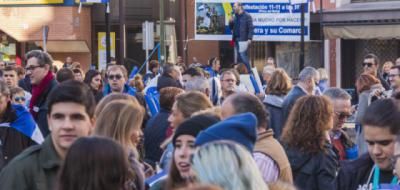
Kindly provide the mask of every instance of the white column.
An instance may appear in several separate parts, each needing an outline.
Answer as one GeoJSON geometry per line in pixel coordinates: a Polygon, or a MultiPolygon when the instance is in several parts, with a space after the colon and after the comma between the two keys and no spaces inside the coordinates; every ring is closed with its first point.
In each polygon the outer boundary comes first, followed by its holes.
{"type": "MultiPolygon", "coordinates": [[[[329,81],[329,85],[331,82],[332,81],[337,79],[332,79],[330,75],[330,54],[329,56],[330,49],[329,40],[324,40],[324,67],[328,75],[329,81]]],[[[329,86],[331,86],[330,84],[329,86]]]]}
{"type": "Polygon", "coordinates": [[[337,87],[341,88],[341,72],[342,74],[341,69],[341,39],[336,39],[336,79],[337,87]]]}

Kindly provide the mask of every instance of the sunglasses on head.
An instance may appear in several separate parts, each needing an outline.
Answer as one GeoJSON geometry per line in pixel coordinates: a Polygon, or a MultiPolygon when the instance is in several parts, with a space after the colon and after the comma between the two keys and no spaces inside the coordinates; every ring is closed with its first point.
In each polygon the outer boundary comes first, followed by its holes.
{"type": "Polygon", "coordinates": [[[123,77],[122,76],[117,74],[118,75],[109,75],[108,78],[110,80],[115,80],[113,79],[119,80],[123,77]]]}
{"type": "Polygon", "coordinates": [[[371,67],[376,64],[370,63],[365,62],[363,63],[362,64],[363,67],[368,66],[366,67],[371,67]]]}
{"type": "Polygon", "coordinates": [[[16,102],[20,102],[25,101],[25,97],[14,97],[14,101],[16,102]]]}

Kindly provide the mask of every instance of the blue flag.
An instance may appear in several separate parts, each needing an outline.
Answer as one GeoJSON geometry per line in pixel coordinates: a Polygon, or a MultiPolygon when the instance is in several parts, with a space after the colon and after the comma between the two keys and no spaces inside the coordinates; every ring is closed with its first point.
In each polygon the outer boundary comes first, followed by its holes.
{"type": "Polygon", "coordinates": [[[17,116],[16,120],[10,123],[2,123],[1,122],[0,127],[9,127],[13,128],[31,139],[38,144],[41,144],[44,140],[44,138],[38,126],[35,122],[32,116],[26,109],[23,105],[12,105],[12,106],[15,111],[17,116]]]}

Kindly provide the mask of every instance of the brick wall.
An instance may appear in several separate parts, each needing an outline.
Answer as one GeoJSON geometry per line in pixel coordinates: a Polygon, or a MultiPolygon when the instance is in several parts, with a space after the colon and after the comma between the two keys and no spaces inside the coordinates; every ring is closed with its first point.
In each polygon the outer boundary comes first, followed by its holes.
{"type": "MultiPolygon", "coordinates": [[[[1,20],[0,25],[0,29],[15,39],[19,42],[29,42],[42,40],[42,27],[46,25],[49,26],[48,40],[85,40],[90,50],[92,50],[91,37],[91,7],[83,7],[81,13],[78,15],[78,7],[56,6],[36,6],[34,7],[0,7],[0,16],[1,20]]],[[[68,54],[62,53],[55,53],[49,52],[52,54],[53,58],[62,61],[68,56],[76,57],[75,60],[80,62],[84,68],[87,68],[91,62],[91,53],[72,53],[68,54]]]]}

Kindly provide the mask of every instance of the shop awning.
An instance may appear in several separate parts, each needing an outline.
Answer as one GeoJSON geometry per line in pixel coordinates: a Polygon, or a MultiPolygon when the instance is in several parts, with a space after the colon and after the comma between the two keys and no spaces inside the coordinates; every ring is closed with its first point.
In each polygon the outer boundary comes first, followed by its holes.
{"type": "Polygon", "coordinates": [[[392,1],[388,2],[378,2],[356,3],[345,4],[337,8],[324,11],[323,16],[324,33],[326,38],[333,39],[337,38],[348,39],[400,39],[400,1],[392,1]]]}
{"type": "Polygon", "coordinates": [[[370,25],[348,26],[343,26],[338,25],[340,26],[325,26],[324,29],[324,34],[327,39],[334,39],[338,38],[347,39],[400,39],[400,25],[370,25]]]}
{"type": "MultiPolygon", "coordinates": [[[[73,40],[71,41],[48,41],[46,44],[47,50],[48,52],[61,53],[90,53],[90,50],[86,42],[87,41],[81,40],[83,41],[77,40],[73,40]]],[[[43,42],[41,41],[35,41],[35,43],[38,47],[39,46],[43,47],[43,42]]]]}

